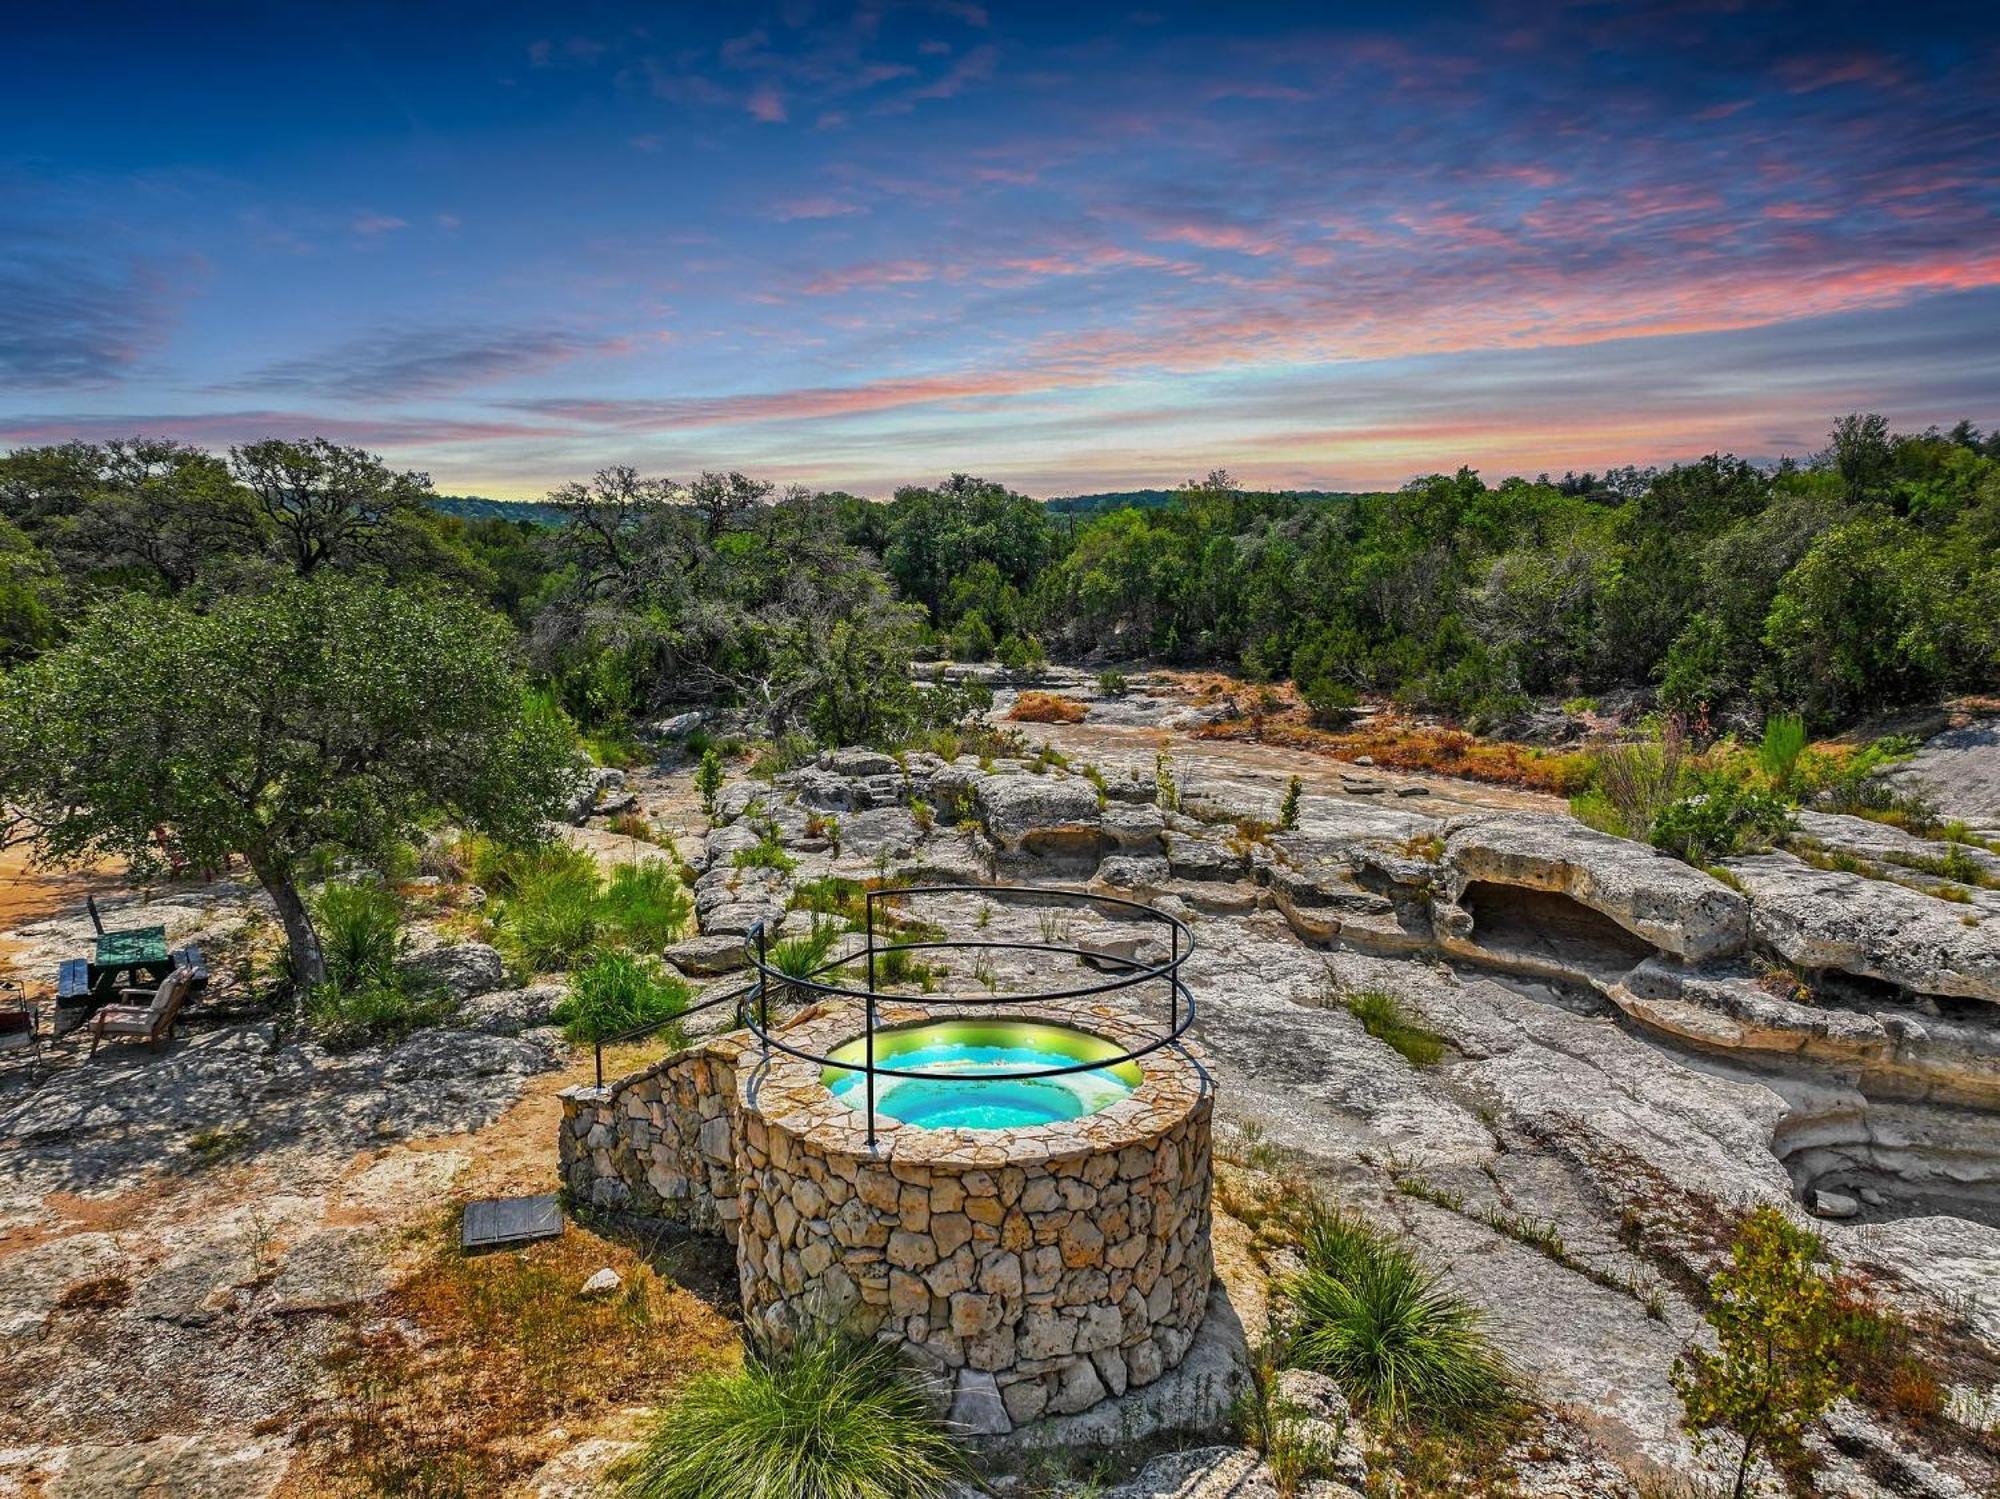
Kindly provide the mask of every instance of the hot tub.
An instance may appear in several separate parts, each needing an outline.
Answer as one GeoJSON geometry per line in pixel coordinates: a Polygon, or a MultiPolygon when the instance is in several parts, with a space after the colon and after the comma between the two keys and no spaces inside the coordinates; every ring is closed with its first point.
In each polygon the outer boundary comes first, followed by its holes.
{"type": "MultiPolygon", "coordinates": [[[[875,1104],[877,1115],[918,1127],[993,1130],[1061,1123],[1095,1113],[1131,1094],[1144,1077],[1136,1061],[1111,1061],[1122,1053],[1114,1042],[1070,1027],[1022,1020],[940,1020],[877,1033],[873,1044],[876,1068],[947,1075],[941,1077],[877,1077],[875,1104]]],[[[823,1081],[836,1098],[859,1110],[867,1107],[865,1074],[844,1066],[825,1067],[823,1081]]],[[[860,1067],[866,1060],[866,1040],[854,1040],[830,1054],[836,1062],[860,1067]]]]}

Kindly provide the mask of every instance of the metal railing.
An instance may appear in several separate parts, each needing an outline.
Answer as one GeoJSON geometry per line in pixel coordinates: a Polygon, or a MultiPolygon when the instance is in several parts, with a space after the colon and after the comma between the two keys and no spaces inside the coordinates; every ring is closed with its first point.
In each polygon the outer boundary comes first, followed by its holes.
{"type": "Polygon", "coordinates": [[[675,1016],[596,1041],[596,1085],[603,1086],[603,1046],[640,1039],[686,1017],[733,1003],[739,1026],[751,1030],[767,1057],[773,1050],[814,1064],[865,1074],[868,1144],[875,1147],[876,1078],[974,1082],[1046,1078],[1093,1071],[1134,1061],[1176,1042],[1194,1021],[1196,1005],[1179,972],[1195,948],[1192,933],[1181,919],[1142,902],[1087,891],[1032,886],[932,885],[865,890],[863,950],[831,958],[798,975],[771,966],[767,923],[759,922],[745,936],[746,951],[756,976],[735,990],[708,999],[675,1016]],[[934,1006],[999,1006],[1028,1003],[1059,1004],[1140,989],[1148,984],[1165,984],[1168,1009],[1165,1027],[1142,1044],[1099,1059],[1060,1066],[965,1073],[901,1069],[877,1065],[875,1054],[879,1002],[886,998],[934,1006]],[[931,895],[999,896],[1011,901],[1052,899],[1092,907],[1116,907],[1165,928],[1170,955],[1161,963],[1145,964],[1133,956],[1063,942],[949,937],[884,942],[878,938],[877,903],[931,895]],[[953,949],[1032,952],[1077,959],[1113,970],[1103,982],[1028,992],[973,994],[883,992],[878,986],[878,960],[886,955],[953,949]],[[858,1063],[799,1049],[772,1032],[770,1010],[774,984],[778,994],[860,1002],[864,1059],[858,1063]],[[820,976],[857,964],[865,966],[865,989],[821,981],[820,976]]]}

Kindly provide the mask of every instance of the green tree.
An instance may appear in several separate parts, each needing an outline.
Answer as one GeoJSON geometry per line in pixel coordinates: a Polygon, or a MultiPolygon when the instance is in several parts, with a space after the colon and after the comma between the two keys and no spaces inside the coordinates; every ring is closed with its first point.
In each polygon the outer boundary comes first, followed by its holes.
{"type": "Polygon", "coordinates": [[[1717,1336],[1717,1351],[1691,1347],[1676,1364],[1672,1380],[1684,1404],[1683,1426],[1701,1443],[1722,1431],[1740,1443],[1733,1498],[1742,1499],[1754,1461],[1761,1453],[1787,1469],[1805,1462],[1804,1434],[1848,1388],[1841,1373],[1841,1310],[1834,1286],[1821,1267],[1822,1247],[1817,1237],[1795,1225],[1775,1207],[1760,1206],[1745,1217],[1731,1247],[1731,1262],[1711,1279],[1712,1303],[1706,1315],[1717,1336]]]}
{"type": "Polygon", "coordinates": [[[511,665],[504,628],[492,615],[454,598],[331,576],[288,582],[267,594],[228,597],[206,614],[175,600],[126,597],[90,612],[65,644],[14,672],[0,687],[0,791],[41,858],[60,864],[123,857],[139,877],[170,867],[216,868],[230,855],[243,855],[277,909],[290,945],[293,976],[309,988],[325,981],[326,965],[299,883],[307,857],[325,849],[369,856],[439,815],[504,840],[534,840],[572,794],[578,768],[571,731],[556,713],[534,709],[511,665]]]}
{"type": "Polygon", "coordinates": [[[274,536],[280,556],[300,577],[310,576],[322,566],[364,562],[401,568],[408,560],[398,547],[430,541],[421,524],[420,503],[431,487],[427,474],[392,471],[375,455],[316,437],[298,441],[270,440],[231,449],[230,466],[274,536]]]}
{"type": "Polygon", "coordinates": [[[725,769],[722,757],[716,748],[709,746],[703,750],[694,779],[695,786],[702,799],[704,812],[712,817],[715,809],[716,798],[724,782],[725,769]]]}

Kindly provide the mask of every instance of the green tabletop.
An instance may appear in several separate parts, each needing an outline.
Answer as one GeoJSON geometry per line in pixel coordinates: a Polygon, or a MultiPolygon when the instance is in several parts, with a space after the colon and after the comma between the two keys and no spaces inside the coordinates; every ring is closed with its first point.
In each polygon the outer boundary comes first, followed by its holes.
{"type": "Polygon", "coordinates": [[[163,925],[104,932],[97,937],[95,966],[100,969],[126,968],[138,965],[159,964],[167,961],[166,929],[163,925]]]}

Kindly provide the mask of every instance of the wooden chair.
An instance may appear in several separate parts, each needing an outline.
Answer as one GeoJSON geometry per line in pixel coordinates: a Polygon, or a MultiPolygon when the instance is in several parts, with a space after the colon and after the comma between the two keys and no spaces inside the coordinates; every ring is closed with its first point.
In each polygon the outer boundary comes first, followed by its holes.
{"type": "Polygon", "coordinates": [[[155,989],[125,988],[120,990],[121,998],[148,1000],[145,1004],[130,1003],[105,1005],[88,1022],[92,1035],[91,1055],[95,1054],[98,1044],[107,1036],[140,1038],[156,1049],[170,1035],[193,982],[192,968],[175,967],[155,989]]]}

